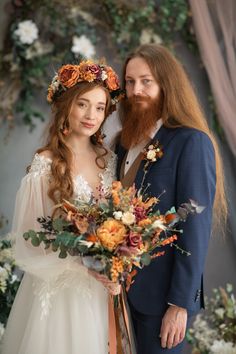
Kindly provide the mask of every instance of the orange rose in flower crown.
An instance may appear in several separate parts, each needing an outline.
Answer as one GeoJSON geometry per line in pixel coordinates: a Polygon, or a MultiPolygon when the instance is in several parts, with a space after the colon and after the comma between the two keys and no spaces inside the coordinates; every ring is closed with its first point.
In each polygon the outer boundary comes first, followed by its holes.
{"type": "Polygon", "coordinates": [[[79,69],[79,65],[73,65],[67,64],[69,65],[65,65],[59,70],[58,74],[58,78],[61,84],[67,88],[69,88],[75,85],[78,81],[78,79],[80,74],[79,69]]]}
{"type": "Polygon", "coordinates": [[[119,81],[117,76],[111,67],[107,67],[107,73],[106,71],[107,76],[107,80],[106,81],[107,85],[110,90],[117,90],[119,87],[119,81]]]}
{"type": "Polygon", "coordinates": [[[47,99],[49,103],[53,103],[57,98],[70,88],[74,87],[77,83],[84,82],[96,82],[100,83],[109,91],[111,98],[111,113],[115,110],[116,105],[124,96],[124,92],[120,88],[119,80],[117,75],[110,66],[103,64],[99,64],[91,60],[85,60],[76,65],[71,64],[63,65],[57,72],[48,88],[48,92],[47,99]]]}

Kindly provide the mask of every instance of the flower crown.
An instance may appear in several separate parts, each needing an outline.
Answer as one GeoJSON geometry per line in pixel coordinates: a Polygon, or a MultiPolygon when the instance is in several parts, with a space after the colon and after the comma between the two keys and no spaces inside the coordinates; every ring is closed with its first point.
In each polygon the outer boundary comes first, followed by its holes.
{"type": "Polygon", "coordinates": [[[47,101],[51,103],[64,92],[68,89],[76,85],[77,83],[86,81],[89,82],[101,82],[105,88],[109,91],[111,98],[111,102],[114,106],[123,96],[120,87],[119,80],[117,75],[111,67],[103,64],[98,64],[90,60],[82,61],[77,65],[68,64],[62,66],[54,77],[48,89],[47,101]]]}

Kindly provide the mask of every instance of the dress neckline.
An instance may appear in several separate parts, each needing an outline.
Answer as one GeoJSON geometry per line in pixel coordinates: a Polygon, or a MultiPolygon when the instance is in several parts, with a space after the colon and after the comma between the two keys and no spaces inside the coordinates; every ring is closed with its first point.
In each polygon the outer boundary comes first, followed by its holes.
{"type": "MultiPolygon", "coordinates": [[[[97,193],[94,193],[94,190],[86,179],[82,174],[77,174],[79,175],[73,175],[72,178],[75,183],[80,179],[84,182],[86,186],[89,190],[93,199],[98,200],[98,199],[96,196],[97,193]]],[[[98,186],[97,187],[99,192],[99,189],[102,190],[104,186],[104,179],[105,173],[107,170],[107,165],[102,172],[101,171],[98,175],[100,182],[98,186]]],[[[40,153],[36,153],[35,156],[35,158],[40,160],[41,161],[48,162],[51,166],[52,161],[53,160],[49,157],[44,156],[39,154],[40,153]]]]}

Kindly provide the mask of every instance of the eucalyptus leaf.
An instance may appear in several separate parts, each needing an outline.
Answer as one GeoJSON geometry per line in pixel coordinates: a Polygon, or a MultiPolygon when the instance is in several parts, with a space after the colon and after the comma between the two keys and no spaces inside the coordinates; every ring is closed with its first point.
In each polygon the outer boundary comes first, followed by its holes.
{"type": "Polygon", "coordinates": [[[24,233],[23,236],[25,239],[26,240],[30,239],[28,238],[33,238],[37,236],[37,233],[33,230],[29,230],[29,231],[24,233]]]}
{"type": "Polygon", "coordinates": [[[31,242],[34,247],[38,247],[40,245],[40,241],[38,237],[33,237],[31,240],[31,242]]]}
{"type": "Polygon", "coordinates": [[[151,261],[151,257],[150,254],[146,253],[144,253],[141,257],[141,263],[146,266],[147,266],[149,265],[151,261]]]}
{"type": "Polygon", "coordinates": [[[59,232],[63,230],[63,228],[69,223],[64,220],[60,218],[57,219],[53,220],[52,224],[53,226],[53,228],[54,230],[59,232]]]}

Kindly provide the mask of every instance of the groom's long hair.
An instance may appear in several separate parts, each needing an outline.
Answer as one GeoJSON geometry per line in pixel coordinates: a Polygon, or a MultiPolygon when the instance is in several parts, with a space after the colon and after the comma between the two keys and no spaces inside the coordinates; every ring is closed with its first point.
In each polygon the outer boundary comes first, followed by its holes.
{"type": "MultiPolygon", "coordinates": [[[[227,218],[227,205],[224,184],[224,178],[221,159],[216,141],[213,134],[209,128],[193,88],[180,62],[163,46],[155,44],[147,44],[139,47],[128,56],[124,64],[122,80],[125,88],[125,74],[127,65],[130,60],[137,57],[145,60],[149,67],[160,88],[162,96],[162,109],[161,116],[163,121],[163,125],[168,128],[184,127],[195,128],[207,134],[211,140],[214,146],[216,163],[216,192],[214,204],[214,214],[215,224],[219,226],[225,225],[227,218]]],[[[127,113],[125,109],[127,103],[123,102],[120,106],[120,116],[122,127],[125,127],[125,123],[127,118],[127,113]]],[[[126,139],[130,138],[126,136],[126,139]]]]}

